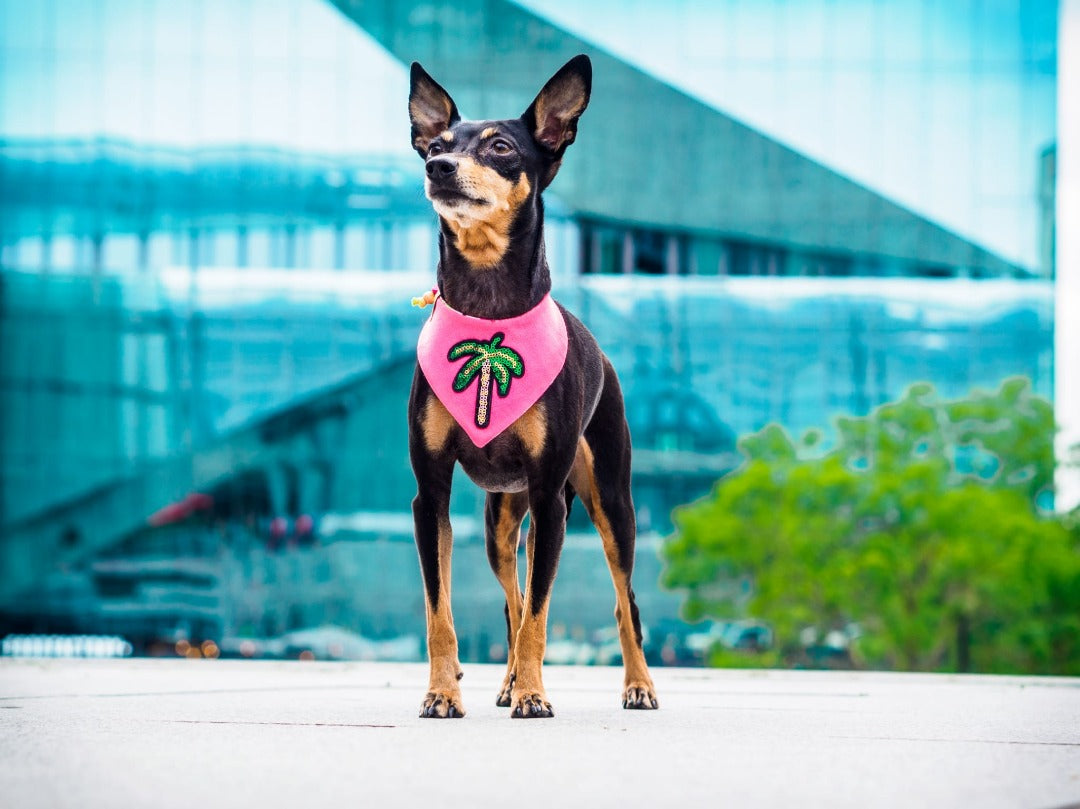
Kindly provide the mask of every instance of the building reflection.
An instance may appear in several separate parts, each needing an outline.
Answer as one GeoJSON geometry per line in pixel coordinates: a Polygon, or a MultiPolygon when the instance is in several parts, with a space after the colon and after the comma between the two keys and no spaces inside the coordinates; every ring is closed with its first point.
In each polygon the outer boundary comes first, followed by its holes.
{"type": "MultiPolygon", "coordinates": [[[[474,116],[504,114],[531,101],[537,64],[564,51],[593,50],[598,81],[579,143],[547,199],[547,249],[559,298],[592,328],[623,380],[635,451],[634,492],[641,532],[636,587],[656,660],[693,660],[675,594],[659,591],[657,548],[675,506],[700,496],[739,462],[736,437],[776,421],[795,433],[827,427],[838,413],[863,414],[923,379],[949,397],[1023,374],[1041,396],[1052,393],[1055,147],[979,160],[1027,164],[1037,189],[1015,220],[1028,222],[1038,255],[1028,263],[996,251],[790,147],[516,3],[475,4],[475,14],[438,14],[418,3],[333,4],[306,0],[296,6],[306,25],[285,35],[303,55],[285,79],[260,39],[238,65],[220,58],[228,26],[201,24],[187,46],[211,67],[145,70],[155,45],[135,38],[128,50],[102,45],[125,31],[124,16],[105,4],[86,4],[85,41],[52,49],[4,44],[4,64],[50,77],[38,101],[10,92],[0,133],[0,429],[0,631],[122,634],[141,652],[198,656],[417,656],[424,616],[408,506],[415,486],[407,460],[404,409],[421,315],[407,301],[432,285],[438,238],[418,162],[405,138],[406,63],[414,57],[454,81],[455,96],[474,116]],[[188,106],[193,121],[123,123],[115,103],[90,112],[72,90],[78,45],[94,55],[84,81],[101,88],[125,75],[131,92],[188,106]],[[258,137],[221,110],[271,96],[258,137]],[[546,48],[507,47],[521,29],[546,48]],[[654,111],[631,138],[626,129],[644,106],[654,111]],[[635,157],[657,154],[656,168],[637,173],[635,157]],[[467,60],[439,43],[470,42],[467,60]],[[314,107],[338,122],[312,125],[314,107]],[[344,65],[365,79],[349,86],[344,65]]],[[[579,508],[573,513],[551,620],[567,660],[607,660],[610,593],[598,543],[579,508]]],[[[482,499],[463,478],[455,488],[455,609],[467,660],[503,654],[502,598],[482,554],[482,499]]],[[[31,33],[26,43],[57,41],[49,21],[5,0],[4,13],[31,33]]],[[[247,31],[281,11],[222,3],[219,12],[247,31]]],[[[146,25],[167,36],[172,11],[150,2],[146,25]]],[[[1039,109],[1040,90],[1024,86],[1023,109],[1039,109]]],[[[1053,121],[1036,116],[1028,125],[1053,133],[1053,121]]]]}

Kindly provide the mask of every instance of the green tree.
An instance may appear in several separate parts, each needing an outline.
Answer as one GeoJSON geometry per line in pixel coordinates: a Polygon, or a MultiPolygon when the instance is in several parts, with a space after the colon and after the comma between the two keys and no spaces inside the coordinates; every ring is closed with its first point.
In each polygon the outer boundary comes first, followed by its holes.
{"type": "Polygon", "coordinates": [[[746,463],[718,483],[709,497],[675,511],[676,533],[664,543],[664,585],[686,591],[684,610],[689,619],[749,614],[772,623],[782,662],[795,663],[802,652],[798,634],[809,626],[821,633],[856,625],[860,631],[851,651],[858,665],[915,670],[1080,673],[1080,532],[1041,512],[1051,504],[1053,417],[1051,404],[1033,394],[1026,379],[1009,379],[994,393],[977,392],[958,401],[941,401],[929,384],[913,385],[899,401],[883,405],[866,417],[838,420],[835,445],[823,451],[816,431],[795,443],[775,424],[739,442],[746,463]],[[739,602],[737,581],[749,582],[750,598],[739,602]]]}
{"type": "Polygon", "coordinates": [[[496,333],[489,342],[466,340],[453,345],[448,354],[448,359],[453,361],[466,357],[471,357],[458,371],[452,385],[454,392],[464,391],[475,379],[479,378],[475,416],[476,425],[480,427],[486,426],[490,417],[492,382],[494,378],[500,396],[505,397],[509,393],[512,377],[521,377],[524,372],[524,364],[520,355],[511,348],[500,345],[504,337],[504,333],[496,333]]]}

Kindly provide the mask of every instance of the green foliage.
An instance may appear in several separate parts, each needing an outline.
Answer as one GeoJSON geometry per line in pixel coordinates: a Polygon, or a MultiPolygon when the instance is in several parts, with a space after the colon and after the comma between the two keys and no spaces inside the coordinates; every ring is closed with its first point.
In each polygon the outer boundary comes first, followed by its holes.
{"type": "Polygon", "coordinates": [[[706,664],[712,667],[727,668],[777,668],[783,665],[780,655],[774,650],[767,649],[757,652],[728,649],[716,644],[708,653],[706,657],[706,664]]]}
{"type": "Polygon", "coordinates": [[[855,664],[909,670],[974,670],[988,672],[1080,673],[1080,519],[1071,525],[1039,512],[1049,498],[1053,475],[1053,412],[1050,404],[1032,393],[1026,379],[1009,379],[994,393],[977,392],[959,401],[941,401],[928,383],[912,386],[900,400],[882,406],[865,418],[840,418],[835,445],[826,451],[813,430],[796,446],[781,427],[771,425],[739,442],[746,463],[718,483],[710,496],[675,511],[676,533],[664,543],[664,586],[684,590],[686,618],[731,617],[744,612],[773,624],[779,660],[791,665],[801,659],[800,631],[859,630],[851,651],[855,664]],[[749,599],[739,581],[752,581],[749,599]]]}

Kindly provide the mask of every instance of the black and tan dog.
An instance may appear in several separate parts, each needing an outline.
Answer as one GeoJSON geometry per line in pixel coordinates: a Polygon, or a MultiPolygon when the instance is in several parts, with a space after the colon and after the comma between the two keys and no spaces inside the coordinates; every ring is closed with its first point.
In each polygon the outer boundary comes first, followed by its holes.
{"type": "MultiPolygon", "coordinates": [[[[560,306],[569,340],[564,367],[537,403],[482,449],[472,442],[438,398],[418,366],[409,401],[410,455],[419,490],[413,504],[416,537],[426,595],[430,684],[421,709],[421,717],[459,717],[465,714],[459,686],[461,671],[451,608],[451,532],[449,513],[452,472],[456,461],[486,492],[486,544],[488,559],[506,595],[509,655],[506,676],[495,703],[511,707],[513,717],[552,717],[541,677],[549,599],[563,542],[570,500],[577,494],[599,531],[616,592],[616,615],[625,666],[623,708],[652,709],[659,706],[642,651],[640,622],[631,584],[636,527],[631,492],[631,444],[620,386],[612,366],[586,328],[560,306]],[[516,560],[521,526],[526,511],[532,515],[526,543],[528,565],[524,595],[520,589],[516,560]]],[[[438,288],[445,303],[464,314],[487,319],[506,319],[528,312],[545,298],[552,286],[544,247],[542,191],[553,181],[591,95],[591,62],[584,55],[574,58],[555,74],[520,118],[477,122],[462,121],[452,97],[417,64],[412,65],[409,107],[414,148],[426,161],[425,190],[441,220],[438,288]]]]}

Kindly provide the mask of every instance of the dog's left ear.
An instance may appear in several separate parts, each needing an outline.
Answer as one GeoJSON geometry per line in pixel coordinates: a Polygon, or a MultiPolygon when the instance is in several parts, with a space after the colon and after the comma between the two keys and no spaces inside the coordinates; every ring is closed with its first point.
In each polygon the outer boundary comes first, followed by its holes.
{"type": "Polygon", "coordinates": [[[421,157],[426,157],[430,141],[459,121],[460,117],[456,105],[450,96],[416,61],[411,64],[410,83],[409,112],[412,126],[412,144],[421,157]]]}
{"type": "Polygon", "coordinates": [[[565,64],[545,85],[528,109],[522,116],[522,120],[531,132],[535,141],[552,160],[551,166],[542,179],[542,186],[546,187],[554,177],[566,149],[575,140],[578,121],[588,104],[591,91],[592,69],[590,58],[583,54],[575,57],[565,64]]]}

